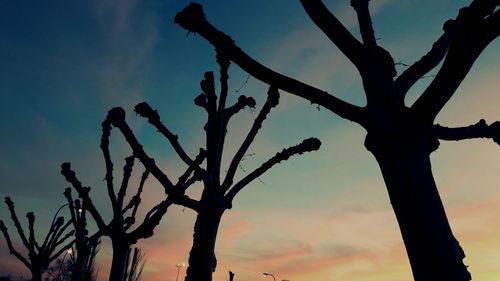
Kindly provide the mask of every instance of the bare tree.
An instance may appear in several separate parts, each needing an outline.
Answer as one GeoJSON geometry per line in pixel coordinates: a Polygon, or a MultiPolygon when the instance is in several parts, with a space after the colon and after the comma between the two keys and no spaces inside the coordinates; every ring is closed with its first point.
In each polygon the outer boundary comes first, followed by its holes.
{"type": "Polygon", "coordinates": [[[463,128],[446,128],[435,124],[434,120],[452,96],[484,49],[500,34],[500,12],[497,8],[500,0],[475,0],[467,7],[462,8],[456,18],[445,23],[442,34],[427,53],[398,76],[390,53],[378,44],[373,30],[368,0],[351,0],[351,5],[356,12],[361,36],[361,41],[354,37],[320,0],[301,0],[303,8],[314,23],[354,65],[360,73],[367,101],[366,106],[360,107],[344,101],[325,91],[306,84],[271,70],[253,59],[238,47],[233,40],[208,22],[200,4],[192,3],[175,17],[175,22],[190,32],[198,33],[212,44],[216,50],[223,51],[231,60],[257,79],[322,106],[341,117],[359,124],[367,131],[365,146],[375,157],[381,169],[406,248],[415,280],[470,280],[471,276],[463,262],[464,254],[450,227],[433,177],[429,155],[438,148],[439,140],[460,140],[474,138],[491,138],[500,144],[500,122],[487,125],[485,121],[463,128]],[[429,71],[440,65],[438,72],[429,85],[411,106],[405,105],[405,96],[410,88],[429,71]]]}
{"type": "MultiPolygon", "coordinates": [[[[125,199],[135,159],[135,156],[126,157],[123,172],[123,178],[116,194],[114,190],[113,173],[113,163],[110,156],[109,145],[109,139],[111,131],[111,120],[124,118],[125,114],[122,108],[116,108],[111,110],[106,119],[102,124],[102,128],[101,149],[105,160],[106,174],[105,179],[109,198],[111,202],[113,215],[110,223],[105,223],[100,213],[94,205],[89,195],[90,187],[84,187],[78,179],[74,171],[72,171],[70,163],[63,163],[60,171],[77,192],[83,203],[82,210],[87,210],[92,216],[96,223],[100,234],[107,236],[111,239],[112,243],[113,255],[109,279],[111,281],[120,281],[124,280],[126,271],[128,254],[130,246],[135,244],[140,239],[151,237],[155,228],[158,224],[170,205],[175,201],[181,202],[184,196],[176,194],[172,196],[168,196],[151,209],[147,213],[143,221],[132,230],[130,228],[136,224],[136,214],[141,200],[141,196],[145,182],[151,170],[145,165],[147,168],[142,175],[137,191],[127,204],[125,204],[125,199]]],[[[191,177],[196,166],[202,162],[205,156],[203,150],[192,162],[183,175],[179,179],[175,186],[184,191],[188,186],[194,182],[191,177]]]]}
{"type": "Polygon", "coordinates": [[[220,94],[218,98],[215,89],[214,74],[206,71],[204,79],[200,83],[202,92],[193,102],[207,112],[207,122],[204,127],[206,138],[206,167],[202,168],[196,161],[192,161],[178,142],[178,137],[172,134],[161,121],[158,112],[145,103],[138,104],[134,109],[140,116],[144,117],[163,135],[168,139],[179,156],[187,165],[194,168],[193,181],[201,180],[204,186],[200,200],[195,200],[184,195],[185,187],[174,186],[168,178],[145,152],[125,120],[125,112],[120,108],[116,108],[110,111],[107,121],[120,130],[131,147],[134,154],[157,179],[163,185],[165,192],[174,198],[175,203],[188,207],[197,212],[197,216],[194,228],[193,243],[190,253],[188,266],[185,280],[189,281],[212,280],[212,273],[216,267],[216,260],[214,251],[219,224],[223,214],[228,209],[232,208],[233,199],[243,188],[263,174],[276,164],[289,158],[294,155],[319,149],[320,141],[314,138],[310,138],[297,145],[284,149],[265,162],[259,167],[235,182],[235,176],[237,169],[271,109],[277,105],[279,100],[279,94],[277,88],[273,87],[269,88],[267,100],[255,120],[249,132],[231,161],[225,178],[221,178],[221,170],[223,151],[228,123],[233,116],[245,108],[255,106],[255,99],[241,95],[233,106],[226,107],[226,101],[228,93],[228,77],[229,59],[222,53],[218,51],[217,60],[220,66],[220,94]]]}
{"type": "Polygon", "coordinates": [[[47,281],[70,281],[71,279],[73,268],[73,264],[70,258],[67,258],[67,253],[65,253],[62,258],[60,258],[56,259],[52,266],[49,267],[46,271],[44,280],[47,281]]]}
{"type": "Polygon", "coordinates": [[[45,281],[70,281],[76,278],[83,281],[97,281],[98,271],[95,266],[95,260],[97,253],[99,250],[100,240],[95,241],[97,242],[86,244],[90,248],[84,254],[76,252],[71,248],[61,257],[56,260],[48,269],[45,273],[45,281]],[[83,265],[78,264],[79,259],[84,259],[83,265]],[[85,259],[81,258],[85,254],[85,259]],[[77,268],[79,266],[82,268],[77,268]]]}
{"type": "Polygon", "coordinates": [[[62,216],[56,218],[59,211],[64,205],[57,211],[53,219],[48,232],[41,246],[36,240],[35,233],[35,216],[33,212],[28,212],[26,216],[28,220],[28,225],[29,233],[27,237],[16,214],[14,204],[9,197],[5,197],[5,203],[6,203],[19,236],[28,253],[28,257],[26,257],[16,250],[9,235],[8,230],[3,221],[0,219],[0,228],[5,238],[6,242],[11,254],[15,256],[19,260],[29,269],[32,275],[32,281],[42,281],[42,275],[48,268],[51,262],[55,260],[63,253],[70,248],[74,242],[73,240],[64,245],[65,241],[73,236],[74,230],[70,231],[66,231],[71,224],[71,220],[65,223],[62,216]]]}

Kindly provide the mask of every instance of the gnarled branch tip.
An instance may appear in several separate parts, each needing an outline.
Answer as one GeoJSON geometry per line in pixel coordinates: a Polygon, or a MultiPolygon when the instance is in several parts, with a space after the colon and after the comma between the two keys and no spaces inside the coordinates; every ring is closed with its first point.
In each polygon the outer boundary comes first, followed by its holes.
{"type": "Polygon", "coordinates": [[[181,12],[177,13],[174,19],[174,23],[176,23],[190,32],[196,32],[198,26],[207,20],[204,13],[202,5],[192,2],[185,8],[181,12]]]}
{"type": "Polygon", "coordinates": [[[279,99],[280,95],[277,87],[271,86],[270,86],[268,91],[267,94],[268,95],[267,98],[268,101],[270,106],[273,107],[277,106],[279,102],[279,99]]]}
{"type": "Polygon", "coordinates": [[[242,95],[238,98],[238,102],[243,103],[243,104],[252,108],[255,108],[256,104],[256,102],[254,98],[252,97],[248,97],[244,95],[242,95]]]}
{"type": "Polygon", "coordinates": [[[321,142],[319,139],[312,137],[302,141],[302,142],[299,146],[305,151],[314,151],[319,150],[320,146],[321,146],[321,142]]]}
{"type": "Polygon", "coordinates": [[[146,102],[141,102],[134,107],[134,111],[139,115],[142,117],[145,117],[151,120],[158,121],[159,121],[160,118],[158,113],[157,111],[152,109],[150,105],[146,102]]]}
{"type": "Polygon", "coordinates": [[[106,120],[109,120],[115,127],[117,123],[119,123],[124,122],[126,114],[124,109],[120,107],[116,107],[109,110],[107,115],[106,120]]]}

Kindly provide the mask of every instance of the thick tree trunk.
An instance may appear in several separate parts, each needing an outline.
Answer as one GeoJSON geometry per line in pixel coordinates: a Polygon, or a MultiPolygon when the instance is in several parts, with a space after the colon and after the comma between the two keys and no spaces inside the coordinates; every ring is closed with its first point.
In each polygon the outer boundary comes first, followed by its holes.
{"type": "Polygon", "coordinates": [[[216,267],[215,250],[214,252],[218,228],[222,216],[225,209],[217,202],[207,199],[203,195],[200,201],[200,206],[194,228],[193,243],[189,258],[189,265],[186,274],[185,281],[212,281],[212,274],[216,267]]]}
{"type": "Polygon", "coordinates": [[[130,246],[126,243],[121,243],[121,241],[118,242],[113,240],[112,245],[113,251],[112,262],[109,279],[109,281],[123,281],[124,277],[125,270],[128,251],[130,246]]]}
{"type": "Polygon", "coordinates": [[[42,281],[42,272],[41,268],[37,267],[35,268],[30,269],[31,275],[32,273],[32,277],[31,281],[42,281]]]}
{"type": "Polygon", "coordinates": [[[410,262],[415,281],[440,281],[444,280],[463,281],[470,281],[470,275],[462,261],[464,254],[458,242],[453,235],[450,227],[432,174],[429,153],[426,149],[415,148],[413,144],[403,144],[393,148],[391,152],[385,151],[381,153],[372,150],[380,166],[394,211],[396,215],[410,262]]]}

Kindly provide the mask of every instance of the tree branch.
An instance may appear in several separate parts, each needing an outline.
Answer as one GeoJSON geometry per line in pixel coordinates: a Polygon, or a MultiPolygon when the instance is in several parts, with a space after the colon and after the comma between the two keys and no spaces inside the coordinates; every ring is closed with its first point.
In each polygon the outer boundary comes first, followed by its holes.
{"type": "MultiPolygon", "coordinates": [[[[253,59],[240,49],[231,38],[218,30],[207,21],[200,4],[192,3],[176,15],[174,22],[191,32],[195,32],[199,34],[211,43],[217,50],[221,50],[231,60],[252,76],[261,81],[308,100],[312,103],[318,104],[328,109],[337,114],[341,117],[359,123],[365,119],[364,109],[346,102],[331,95],[324,91],[273,71],[253,59]]],[[[358,42],[352,50],[361,48],[361,44],[358,42]]],[[[347,50],[353,57],[352,51],[347,50]]],[[[357,54],[360,50],[353,52],[357,54]]]]}
{"type": "Polygon", "coordinates": [[[31,268],[31,266],[27,259],[22,256],[19,252],[17,252],[13,245],[9,235],[8,232],[8,230],[4,224],[4,223],[1,219],[0,221],[0,229],[2,232],[4,236],[8,247],[11,254],[13,255],[23,263],[26,267],[31,268]]]}
{"type": "Polygon", "coordinates": [[[71,231],[67,233],[61,238],[62,235],[67,228],[68,226],[72,224],[72,222],[70,219],[65,225],[61,227],[56,236],[54,242],[53,242],[51,247],[47,247],[49,248],[49,251],[47,252],[51,253],[61,244],[69,238],[73,236],[75,232],[75,230],[71,230],[71,231]]]}
{"type": "MultiPolygon", "coordinates": [[[[374,33],[373,27],[368,5],[369,0],[351,0],[351,5],[354,9],[356,11],[361,34],[363,42],[367,46],[376,46],[376,39],[374,33]]],[[[307,1],[302,2],[308,2],[307,1]]]]}
{"type": "Polygon", "coordinates": [[[205,159],[207,154],[205,150],[200,148],[199,154],[196,157],[194,161],[193,166],[188,167],[184,173],[179,177],[177,182],[174,187],[181,189],[183,193],[194,181],[193,180],[190,184],[189,182],[190,176],[193,172],[195,173],[192,178],[196,178],[197,180],[202,177],[203,173],[205,173],[205,171],[199,167],[201,164],[205,159]]]}
{"type": "Polygon", "coordinates": [[[149,175],[149,171],[145,170],[142,175],[136,195],[132,197],[127,206],[123,209],[122,214],[125,214],[128,210],[132,208],[132,210],[131,214],[125,221],[125,225],[124,227],[125,231],[129,229],[131,225],[133,225],[135,222],[136,213],[139,205],[141,201],[140,197],[144,187],[145,182],[147,179],[149,175]]]}
{"type": "Polygon", "coordinates": [[[219,124],[221,125],[223,121],[226,103],[228,92],[228,81],[229,77],[228,72],[230,62],[229,58],[225,55],[223,51],[216,50],[216,60],[220,67],[220,83],[221,87],[218,107],[217,114],[217,119],[219,124]]]}
{"type": "Polygon", "coordinates": [[[147,170],[161,183],[165,190],[166,194],[173,192],[173,184],[168,178],[159,168],[155,163],[153,159],[148,156],[143,149],[141,144],[137,140],[132,131],[128,125],[125,121],[125,111],[121,107],[117,107],[110,110],[107,115],[106,120],[110,122],[114,126],[118,128],[122,133],[129,144],[133,151],[134,156],[138,158],[147,170]]]}
{"type": "Polygon", "coordinates": [[[119,191],[117,195],[117,205],[118,209],[113,213],[117,214],[121,214],[121,213],[123,206],[123,201],[126,194],[126,190],[127,190],[133,167],[135,158],[132,156],[130,156],[125,159],[126,163],[123,168],[123,177],[121,185],[119,191]]]}
{"type": "Polygon", "coordinates": [[[258,168],[252,172],[242,179],[237,183],[229,190],[225,196],[228,206],[232,206],[232,201],[239,191],[240,191],[251,182],[271,168],[282,161],[284,161],[294,155],[312,151],[318,150],[321,144],[319,140],[315,138],[310,138],[305,140],[301,143],[295,146],[284,149],[265,162],[258,168]]]}
{"type": "Polygon", "coordinates": [[[227,120],[224,115],[225,115],[226,111],[225,111],[227,95],[228,95],[228,80],[229,78],[228,71],[230,63],[229,57],[225,56],[224,52],[216,49],[216,60],[220,67],[220,89],[219,102],[217,110],[216,121],[216,131],[213,133],[218,135],[214,138],[218,140],[215,145],[215,149],[214,152],[215,156],[214,161],[214,174],[217,178],[217,182],[221,183],[220,182],[220,170],[222,159],[224,147],[227,128],[227,120]]]}
{"type": "Polygon", "coordinates": [[[193,199],[186,195],[184,195],[174,199],[174,203],[181,206],[191,209],[194,211],[198,212],[199,210],[199,201],[193,199]]]}
{"type": "Polygon", "coordinates": [[[204,129],[206,133],[206,140],[207,162],[207,170],[210,171],[217,169],[217,149],[219,141],[219,124],[217,121],[217,106],[216,101],[217,97],[215,93],[215,85],[213,72],[205,72],[204,79],[200,82],[200,86],[203,92],[204,96],[206,100],[208,117],[204,129]]]}
{"type": "Polygon", "coordinates": [[[210,120],[215,123],[217,112],[217,106],[216,99],[217,101],[217,96],[215,93],[215,88],[214,77],[213,72],[209,71],[204,73],[204,79],[200,82],[200,86],[206,98],[208,108],[207,108],[209,119],[210,120]]]}
{"type": "Polygon", "coordinates": [[[488,125],[484,119],[482,119],[477,123],[466,127],[452,128],[444,127],[438,124],[434,126],[435,132],[439,139],[452,141],[457,141],[466,139],[481,138],[489,138],[496,142],[500,146],[500,122],[498,121],[488,125]]]}
{"type": "Polygon", "coordinates": [[[358,69],[363,48],[362,44],[354,37],[332,13],[328,9],[320,0],[300,0],[301,4],[308,15],[315,24],[339,49],[358,69]]]}
{"type": "MultiPolygon", "coordinates": [[[[35,217],[33,212],[29,212],[26,216],[28,220],[29,237],[28,239],[30,246],[30,251],[34,251],[36,243],[35,236],[34,227],[35,217]]],[[[39,247],[36,248],[39,250],[39,247]]]]}
{"type": "Polygon", "coordinates": [[[153,125],[170,143],[174,149],[181,159],[185,163],[189,166],[192,166],[193,161],[185,152],[181,145],[179,144],[177,135],[175,135],[161,122],[159,114],[157,110],[153,110],[148,103],[144,102],[136,105],[134,111],[142,117],[147,118],[149,123],[153,125]]]}
{"type": "Polygon", "coordinates": [[[75,211],[75,208],[73,199],[71,193],[71,187],[70,189],[69,187],[65,189],[64,193],[63,193],[67,200],[70,212],[71,219],[73,222],[77,222],[77,211],[75,211]]]}
{"type": "Polygon", "coordinates": [[[249,132],[244,140],[242,144],[234,156],[230,164],[224,181],[222,185],[223,192],[227,191],[231,186],[233,184],[233,180],[238,167],[243,157],[254,140],[264,121],[266,119],[272,108],[279,104],[279,94],[278,89],[273,87],[269,87],[267,94],[267,99],[257,117],[254,121],[252,126],[249,132]]]}
{"type": "Polygon", "coordinates": [[[94,219],[99,229],[104,235],[108,233],[108,226],[104,222],[102,218],[97,210],[94,205],[88,194],[91,188],[87,187],[83,187],[80,182],[77,178],[75,172],[71,170],[71,166],[70,163],[63,163],[61,166],[61,173],[69,183],[71,183],[73,187],[77,192],[80,198],[82,199],[84,206],[90,213],[94,219]]]}
{"type": "Polygon", "coordinates": [[[102,132],[100,148],[101,148],[105,160],[106,172],[105,178],[107,185],[108,196],[109,196],[112,206],[113,210],[117,210],[117,204],[115,195],[114,191],[113,178],[113,163],[110,156],[109,147],[109,139],[111,131],[111,123],[106,119],[102,124],[102,132]]]}
{"type": "Polygon", "coordinates": [[[395,89],[397,96],[403,99],[406,95],[409,89],[420,79],[427,73],[439,64],[445,56],[449,46],[452,37],[450,33],[452,31],[448,31],[447,26],[452,27],[445,23],[445,32],[433,45],[430,51],[416,62],[406,69],[395,81],[395,89]]]}
{"type": "MultiPolygon", "coordinates": [[[[76,240],[73,240],[70,242],[49,258],[49,263],[50,263],[56,259],[58,257],[64,252],[70,248],[71,248],[75,241],[76,240]]],[[[74,235],[69,233],[68,233],[58,245],[63,243],[63,241],[64,241],[72,235],[74,235]]]]}
{"type": "MultiPolygon", "coordinates": [[[[61,236],[67,228],[68,226],[72,224],[71,220],[67,221],[64,225],[64,219],[63,217],[59,217],[56,221],[54,229],[53,234],[46,247],[48,253],[50,253],[54,251],[58,245],[62,243],[60,239],[61,236]]],[[[65,235],[68,237],[73,235],[75,231],[72,231],[65,235]]]]}
{"type": "Polygon", "coordinates": [[[227,123],[233,115],[237,114],[240,111],[246,107],[255,108],[256,104],[256,103],[253,97],[246,97],[245,95],[241,95],[238,99],[238,101],[233,105],[225,109],[225,122],[227,123]]]}
{"type": "Polygon", "coordinates": [[[499,35],[500,29],[500,10],[494,10],[500,4],[499,0],[482,1],[474,0],[469,7],[462,8],[455,21],[457,25],[457,34],[452,41],[442,66],[431,83],[423,93],[416,101],[411,108],[414,113],[426,122],[432,122],[444,106],[453,95],[469,71],[476,60],[485,48],[499,35]]]}
{"type": "Polygon", "coordinates": [[[17,231],[24,245],[27,249],[30,249],[29,243],[22,228],[15,211],[15,207],[13,202],[12,202],[10,197],[5,197],[5,203],[7,204],[9,211],[10,212],[12,221],[13,221],[17,231]]]}
{"type": "MultiPolygon", "coordinates": [[[[129,205],[133,206],[132,212],[130,216],[131,217],[135,220],[136,212],[137,214],[138,207],[141,201],[141,199],[140,197],[144,187],[144,185],[149,175],[149,171],[145,170],[142,175],[136,195],[130,200],[129,205]]],[[[124,213],[126,210],[127,209],[124,209],[124,213]]]]}
{"type": "Polygon", "coordinates": [[[167,198],[151,209],[147,214],[142,224],[140,225],[128,235],[129,239],[132,241],[136,241],[142,238],[146,238],[152,236],[155,227],[159,224],[162,217],[167,212],[168,208],[173,202],[172,197],[169,195],[167,198]]]}

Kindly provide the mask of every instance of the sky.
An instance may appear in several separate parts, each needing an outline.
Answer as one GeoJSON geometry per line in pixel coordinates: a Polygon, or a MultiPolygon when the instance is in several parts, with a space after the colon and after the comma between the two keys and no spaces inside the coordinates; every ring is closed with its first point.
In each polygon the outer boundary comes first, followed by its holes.
{"type": "MultiPolygon", "coordinates": [[[[148,152],[171,178],[175,179],[185,168],[164,139],[131,109],[136,104],[145,100],[157,109],[166,125],[176,134],[188,153],[193,156],[203,144],[205,114],[192,103],[200,92],[199,83],[205,71],[218,71],[213,48],[201,37],[187,32],[173,23],[173,17],[190,1],[128,0],[48,1],[0,0],[0,197],[11,196],[22,223],[26,212],[35,211],[38,239],[42,239],[57,208],[66,202],[62,193],[68,185],[59,173],[60,163],[69,161],[83,183],[92,187],[91,195],[105,217],[110,213],[104,182],[104,163],[99,147],[101,123],[109,109],[121,105],[127,112],[127,120],[148,152]]],[[[280,103],[266,121],[238,172],[240,178],[278,151],[311,136],[319,138],[323,144],[320,151],[299,156],[277,166],[244,189],[222,219],[216,246],[218,265],[213,280],[226,280],[228,269],[236,273],[236,281],[267,280],[261,272],[272,272],[277,279],[333,281],[411,280],[411,273],[397,225],[376,160],[363,146],[365,132],[362,128],[310,103],[282,92],[280,103]]],[[[272,0],[232,1],[201,1],[208,18],[216,27],[228,34],[249,54],[272,69],[318,87],[362,107],[365,103],[360,79],[355,69],[312,23],[297,1],[272,0]]],[[[431,155],[434,173],[453,231],[467,254],[465,261],[475,280],[500,281],[500,177],[499,146],[489,140],[478,139],[458,142],[441,142],[440,148],[431,155]]],[[[426,53],[441,33],[443,23],[469,2],[461,0],[372,0],[370,4],[378,44],[391,52],[396,62],[410,64],[426,53]]],[[[498,88],[500,47],[498,39],[486,49],[452,99],[438,117],[437,122],[446,126],[462,126],[472,124],[483,118],[490,122],[500,119],[498,88]]],[[[195,213],[180,207],[171,207],[152,238],[138,242],[147,257],[143,281],[174,281],[178,266],[188,259],[195,213]]],[[[233,64],[230,69],[230,103],[242,94],[255,97],[258,109],[242,111],[229,126],[225,162],[238,147],[265,99],[266,87],[233,64]]],[[[9,255],[5,240],[0,237],[0,275],[30,276],[19,261],[9,255]]],[[[359,38],[355,16],[348,1],[324,1],[330,10],[359,38]]],[[[111,149],[118,180],[123,160],[132,152],[119,133],[112,131],[111,149]]],[[[163,197],[163,188],[151,177],[145,187],[143,214],[163,197]]],[[[106,280],[111,258],[109,242],[105,237],[99,256],[99,280],[106,280]]],[[[430,76],[418,82],[405,101],[410,105],[430,81],[430,76]]],[[[17,245],[20,245],[6,207],[2,202],[0,213],[17,245]]],[[[136,163],[132,186],[137,183],[143,167],[136,163]]],[[[199,195],[200,185],[195,185],[187,192],[193,196],[199,195]]],[[[180,268],[179,279],[184,278],[185,268],[180,268]]]]}

